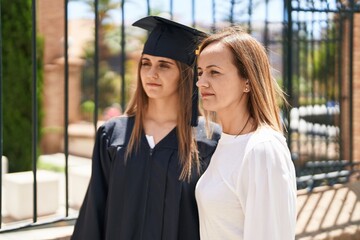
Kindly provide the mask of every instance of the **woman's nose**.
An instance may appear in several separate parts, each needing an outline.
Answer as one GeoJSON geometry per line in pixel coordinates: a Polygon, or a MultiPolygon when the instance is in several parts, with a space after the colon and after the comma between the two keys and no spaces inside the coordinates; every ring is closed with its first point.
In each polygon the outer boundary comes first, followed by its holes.
{"type": "Polygon", "coordinates": [[[196,86],[199,88],[203,87],[207,88],[205,87],[209,87],[209,83],[202,77],[198,77],[198,81],[196,82],[196,86]]]}
{"type": "Polygon", "coordinates": [[[159,76],[157,71],[155,67],[151,67],[147,73],[147,76],[150,78],[157,79],[159,76]]]}

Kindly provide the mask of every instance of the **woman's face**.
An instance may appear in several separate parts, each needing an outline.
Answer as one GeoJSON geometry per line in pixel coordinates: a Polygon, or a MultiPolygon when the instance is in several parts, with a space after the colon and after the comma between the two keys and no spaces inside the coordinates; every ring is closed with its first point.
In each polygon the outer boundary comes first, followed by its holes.
{"type": "Polygon", "coordinates": [[[197,84],[201,96],[204,110],[213,111],[220,113],[223,111],[236,111],[244,105],[245,101],[242,97],[245,92],[245,80],[241,78],[236,67],[233,63],[233,56],[231,51],[220,42],[214,42],[206,47],[200,54],[198,58],[198,75],[199,75],[197,84]]]}
{"type": "Polygon", "coordinates": [[[163,57],[159,57],[146,54],[144,54],[141,59],[140,78],[141,76],[142,85],[148,97],[154,99],[168,99],[169,97],[173,97],[178,94],[178,90],[180,75],[180,71],[175,61],[171,59],[163,57]]]}

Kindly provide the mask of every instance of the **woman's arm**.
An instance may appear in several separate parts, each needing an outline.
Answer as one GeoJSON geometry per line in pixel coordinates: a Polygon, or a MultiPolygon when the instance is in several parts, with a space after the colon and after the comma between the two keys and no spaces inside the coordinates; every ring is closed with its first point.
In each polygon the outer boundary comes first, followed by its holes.
{"type": "Polygon", "coordinates": [[[295,238],[296,212],[296,190],[295,171],[287,147],[273,141],[264,141],[256,145],[249,153],[244,160],[243,168],[240,175],[238,193],[244,212],[245,217],[244,222],[244,240],[250,240],[254,239],[259,240],[290,240],[295,238]]]}
{"type": "Polygon", "coordinates": [[[104,239],[105,219],[106,203],[107,197],[110,163],[110,159],[107,151],[109,142],[107,134],[102,125],[97,132],[93,151],[92,162],[92,173],[89,185],[77,220],[75,225],[74,232],[71,239],[75,240],[80,239],[104,239]]]}

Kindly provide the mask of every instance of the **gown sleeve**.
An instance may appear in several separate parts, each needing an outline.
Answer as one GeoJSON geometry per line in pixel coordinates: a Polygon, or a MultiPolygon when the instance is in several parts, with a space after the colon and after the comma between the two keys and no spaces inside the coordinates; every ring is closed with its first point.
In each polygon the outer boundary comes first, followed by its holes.
{"type": "Polygon", "coordinates": [[[295,238],[296,208],[296,193],[295,174],[294,167],[289,154],[284,146],[276,146],[269,142],[263,142],[255,146],[244,159],[243,166],[238,183],[238,192],[241,205],[244,211],[245,220],[244,221],[244,240],[290,240],[295,238]]]}
{"type": "Polygon", "coordinates": [[[92,159],[92,172],[88,188],[75,225],[73,234],[71,239],[76,240],[85,239],[89,240],[94,239],[104,239],[105,217],[107,196],[110,165],[110,158],[107,150],[109,144],[109,140],[106,132],[103,126],[97,130],[92,159]]]}

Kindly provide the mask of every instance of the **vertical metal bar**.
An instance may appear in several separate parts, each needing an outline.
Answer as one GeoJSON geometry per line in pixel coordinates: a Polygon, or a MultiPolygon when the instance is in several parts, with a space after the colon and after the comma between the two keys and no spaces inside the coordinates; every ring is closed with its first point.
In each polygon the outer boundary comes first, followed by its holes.
{"type": "MultiPolygon", "coordinates": [[[[299,83],[299,79],[301,79],[302,72],[300,71],[301,65],[301,56],[300,52],[302,51],[302,40],[300,34],[301,28],[302,28],[299,16],[299,12],[296,12],[296,14],[294,17],[294,19],[296,15],[296,20],[293,21],[293,25],[295,30],[293,32],[292,31],[293,41],[289,44],[292,45],[293,57],[292,56],[293,62],[292,70],[293,74],[292,75],[296,78],[298,83],[299,83]]],[[[298,94],[301,96],[302,93],[299,87],[298,89],[298,94]]],[[[297,99],[293,99],[292,105],[294,105],[295,101],[297,101],[297,99]]]]}
{"type": "MultiPolygon", "coordinates": [[[[311,25],[311,29],[310,36],[311,46],[310,50],[311,54],[311,64],[313,67],[316,63],[315,58],[315,41],[314,32],[315,20],[314,16],[315,12],[311,11],[311,25]]],[[[310,99],[310,101],[307,101],[307,104],[311,104],[312,106],[314,105],[315,95],[315,81],[318,77],[314,67],[312,69],[310,87],[308,88],[311,92],[310,99]]],[[[312,158],[310,159],[314,159],[315,151],[315,138],[313,130],[310,135],[311,147],[311,154],[307,154],[312,158]]],[[[309,96],[307,96],[308,100],[309,96]]]]}
{"type": "Polygon", "coordinates": [[[192,27],[195,28],[196,27],[195,14],[195,0],[190,1],[192,2],[192,27]]]}
{"type": "Polygon", "coordinates": [[[326,60],[324,76],[325,85],[324,94],[326,99],[329,100],[329,96],[328,91],[329,85],[331,85],[332,84],[328,82],[329,70],[328,68],[330,60],[330,46],[332,43],[332,39],[330,36],[329,19],[329,15],[330,14],[326,13],[326,25],[325,44],[325,62],[326,60]]]}
{"type": "MultiPolygon", "coordinates": [[[[285,87],[286,91],[288,94],[288,101],[292,106],[293,102],[292,83],[292,11],[291,0],[285,0],[284,3],[284,17],[285,25],[284,38],[286,40],[282,43],[286,45],[284,48],[286,55],[284,63],[284,74],[285,72],[284,79],[285,87]]],[[[288,110],[287,112],[287,117],[289,126],[287,127],[288,131],[288,139],[291,139],[291,132],[292,132],[290,127],[290,114],[288,110]]],[[[290,149],[291,145],[290,147],[290,141],[288,141],[288,145],[290,149]]]]}
{"type": "Polygon", "coordinates": [[[3,98],[3,93],[2,95],[3,89],[2,84],[3,78],[2,53],[2,1],[0,1],[0,230],[2,226],[2,165],[3,145],[3,98]]]}
{"type": "Polygon", "coordinates": [[[173,19],[173,0],[170,0],[170,15],[172,21],[173,19]]]}
{"type": "Polygon", "coordinates": [[[94,123],[94,128],[95,132],[97,131],[98,113],[98,98],[99,93],[98,88],[99,68],[99,18],[99,13],[98,15],[99,4],[98,0],[94,0],[95,24],[95,35],[94,54],[94,94],[95,92],[94,97],[95,106],[93,119],[94,123]]]}
{"type": "MultiPolygon", "coordinates": [[[[295,93],[296,98],[294,98],[291,106],[295,107],[298,106],[299,98],[301,98],[302,94],[303,94],[300,87],[300,79],[302,79],[301,75],[304,73],[301,71],[302,65],[301,56],[303,56],[303,54],[301,54],[303,45],[306,41],[307,40],[303,40],[300,34],[302,27],[301,20],[300,22],[299,12],[296,12],[296,20],[293,21],[293,25],[296,30],[292,31],[293,38],[295,38],[291,43],[290,41],[290,45],[292,45],[293,57],[293,76],[294,74],[296,80],[294,84],[296,84],[295,90],[294,90],[292,95],[293,97],[295,93]]],[[[296,143],[298,147],[298,153],[300,156],[302,149],[302,136],[300,131],[298,131],[298,136],[296,140],[296,143]]],[[[297,165],[301,164],[301,162],[297,161],[297,165]]],[[[289,142],[293,139],[291,135],[289,142]]],[[[302,157],[298,159],[304,159],[302,157]]],[[[291,120],[289,116],[290,122],[291,120]]]]}
{"type": "MultiPolygon", "coordinates": [[[[305,79],[307,80],[311,77],[309,77],[309,72],[312,67],[313,67],[312,64],[309,64],[309,49],[308,32],[308,24],[305,19],[304,26],[304,30],[305,34],[304,38],[305,42],[305,60],[304,58],[305,66],[305,79]]],[[[305,81],[307,82],[309,81],[305,81]]],[[[300,89],[300,86],[299,87],[300,89]]],[[[306,89],[306,86],[305,87],[306,89]]]]}
{"type": "MultiPolygon", "coordinates": [[[[325,98],[325,106],[329,105],[327,103],[332,100],[328,89],[331,89],[333,85],[332,82],[328,82],[329,80],[333,81],[329,75],[328,67],[329,65],[331,53],[330,52],[330,47],[332,47],[334,43],[330,33],[330,29],[329,24],[330,20],[329,13],[326,13],[326,42],[325,57],[326,61],[325,68],[325,90],[324,88],[325,94],[324,92],[325,98]]],[[[327,133],[324,133],[325,141],[325,147],[327,153],[330,144],[329,139],[330,141],[330,137],[327,133]]],[[[328,154],[326,154],[326,160],[330,160],[328,154]]],[[[332,63],[334,63],[334,59],[331,59],[332,63]]]]}
{"type": "Polygon", "coordinates": [[[147,2],[147,14],[148,16],[151,15],[151,7],[150,0],[145,1],[147,2]]]}
{"type": "Polygon", "coordinates": [[[349,144],[350,150],[350,162],[353,163],[353,60],[354,56],[353,52],[354,36],[354,20],[355,4],[354,0],[350,0],[350,16],[349,37],[349,90],[350,88],[349,97],[349,115],[350,121],[349,125],[350,135],[350,140],[349,144]]]}
{"type": "Polygon", "coordinates": [[[250,33],[251,35],[252,31],[252,26],[251,22],[252,14],[252,6],[253,8],[252,0],[249,0],[248,13],[248,33],[250,33]]]}
{"type": "Polygon", "coordinates": [[[229,19],[231,25],[235,24],[234,23],[234,14],[235,0],[231,0],[230,2],[231,2],[230,10],[230,14],[229,19]]]}
{"type": "Polygon", "coordinates": [[[216,30],[216,1],[214,0],[212,0],[212,22],[211,31],[214,33],[216,30]]]}
{"type": "Polygon", "coordinates": [[[37,101],[37,57],[36,50],[37,52],[36,40],[37,36],[36,31],[36,0],[32,0],[32,64],[33,69],[32,76],[32,109],[33,107],[32,114],[33,125],[32,140],[32,152],[33,174],[33,181],[34,179],[33,186],[33,222],[37,222],[37,143],[38,135],[37,137],[38,127],[38,119],[37,114],[38,116],[37,101]]]}
{"type": "MultiPolygon", "coordinates": [[[[309,59],[309,49],[308,29],[308,25],[307,18],[304,22],[304,45],[305,49],[304,68],[305,73],[304,75],[304,79],[306,79],[305,85],[305,89],[307,89],[308,79],[310,78],[309,75],[309,71],[311,70],[312,64],[309,64],[309,60],[311,61],[311,59],[309,59]]],[[[298,146],[299,152],[300,154],[303,150],[303,144],[299,141],[298,142],[298,146]]],[[[299,82],[298,86],[299,92],[301,88],[300,87],[300,79],[299,82]]],[[[304,97],[302,98],[307,100],[307,96],[302,96],[304,97]]],[[[304,95],[308,94],[306,90],[304,95]]],[[[300,103],[297,105],[300,106],[300,103]]],[[[306,13],[305,13],[306,15],[308,14],[306,13]]],[[[308,138],[307,135],[306,138],[308,138]]]]}
{"type": "Polygon", "coordinates": [[[266,0],[265,3],[265,22],[264,33],[264,37],[263,39],[265,48],[268,49],[269,43],[269,38],[268,36],[269,32],[268,34],[269,30],[268,32],[269,24],[268,18],[269,16],[269,0],[266,0]]]}
{"type": "Polygon", "coordinates": [[[125,0],[122,0],[121,5],[121,49],[121,82],[122,80],[121,89],[121,103],[122,109],[125,109],[125,83],[126,85],[125,76],[125,63],[126,59],[125,42],[125,7],[124,9],[125,4],[125,0]]]}
{"type": "MultiPolygon", "coordinates": [[[[315,20],[314,15],[317,14],[313,11],[311,11],[311,25],[312,27],[311,32],[312,50],[311,48],[312,58],[313,64],[315,64],[315,41],[314,32],[315,20]]],[[[315,68],[313,68],[311,82],[311,102],[312,106],[314,104],[315,94],[315,80],[318,76],[316,75],[315,68]]],[[[314,3],[312,0],[312,8],[315,9],[314,3]]],[[[314,143],[310,146],[314,147],[314,143]]]]}
{"type": "Polygon", "coordinates": [[[69,184],[68,179],[68,140],[69,108],[69,73],[68,50],[68,0],[64,0],[64,56],[65,60],[64,71],[64,97],[65,95],[64,104],[64,144],[65,166],[65,213],[66,217],[68,216],[69,206],[69,201],[68,203],[69,196],[69,192],[68,188],[69,184]]]}

